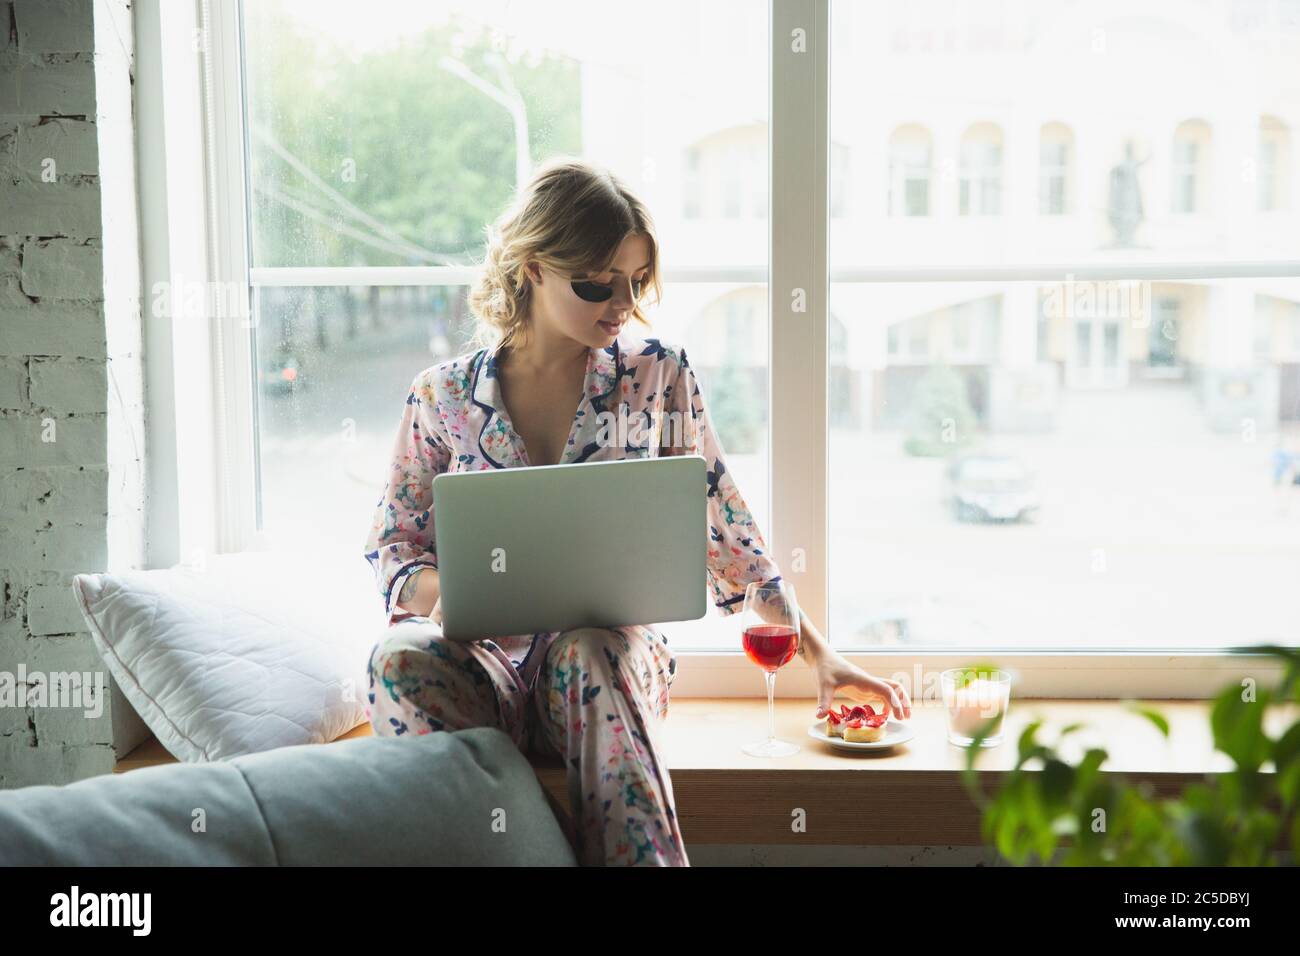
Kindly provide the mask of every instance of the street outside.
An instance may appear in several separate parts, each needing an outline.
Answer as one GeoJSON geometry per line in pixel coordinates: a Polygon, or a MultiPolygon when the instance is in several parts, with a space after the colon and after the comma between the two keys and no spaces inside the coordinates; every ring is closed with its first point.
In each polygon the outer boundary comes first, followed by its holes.
{"type": "MultiPolygon", "coordinates": [[[[1273,435],[1261,433],[1253,443],[1207,429],[1190,386],[1158,382],[1115,391],[1065,391],[1054,433],[989,436],[987,446],[1019,457],[1036,472],[1042,503],[1037,523],[997,525],[958,523],[941,499],[944,460],[906,456],[900,433],[833,430],[831,453],[831,635],[838,647],[883,646],[1068,649],[1210,647],[1274,641],[1295,643],[1300,620],[1295,590],[1300,570],[1300,487],[1279,499],[1272,484],[1273,435]]],[[[293,393],[263,393],[261,449],[265,528],[274,547],[361,553],[387,469],[407,390],[415,373],[436,361],[419,331],[408,326],[318,352],[311,373],[293,393]]],[[[736,454],[728,461],[766,536],[769,526],[764,460],[736,454]]],[[[690,624],[673,624],[679,647],[700,646],[708,631],[690,624]]]]}
{"type": "Polygon", "coordinates": [[[1295,589],[1300,573],[1300,487],[1278,499],[1272,484],[1273,435],[1261,435],[1253,442],[1208,430],[1189,385],[1162,383],[1112,391],[1066,391],[1053,434],[990,436],[987,447],[1018,456],[1037,473],[1041,518],[1033,524],[959,524],[941,498],[943,461],[906,456],[898,434],[835,433],[832,440],[831,566],[832,630],[852,643],[905,643],[909,645],[1070,649],[1208,647],[1275,641],[1295,643],[1300,624],[1295,589]],[[905,618],[904,629],[889,625],[905,618]]]}

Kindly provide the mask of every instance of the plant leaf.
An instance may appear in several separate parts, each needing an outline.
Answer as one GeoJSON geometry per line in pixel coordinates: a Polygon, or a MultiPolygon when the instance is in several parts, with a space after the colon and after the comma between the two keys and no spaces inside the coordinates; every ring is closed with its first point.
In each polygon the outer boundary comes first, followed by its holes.
{"type": "Polygon", "coordinates": [[[1018,739],[1019,764],[1023,765],[1034,753],[1042,749],[1035,737],[1037,731],[1044,722],[1040,719],[1031,722],[1023,729],[1018,739]]]}
{"type": "Polygon", "coordinates": [[[1211,712],[1211,724],[1216,748],[1230,756],[1239,768],[1250,771],[1257,770],[1268,754],[1270,741],[1263,731],[1262,718],[1270,696],[1266,690],[1260,690],[1255,701],[1242,701],[1238,686],[1229,686],[1216,697],[1211,712]]]}
{"type": "Polygon", "coordinates": [[[1139,704],[1133,704],[1128,708],[1133,712],[1151,721],[1165,738],[1169,737],[1170,730],[1167,718],[1161,713],[1152,708],[1139,704]]]}
{"type": "Polygon", "coordinates": [[[1002,669],[994,662],[985,661],[966,664],[959,667],[954,681],[956,688],[963,688],[978,678],[980,674],[988,674],[1002,669]]]}

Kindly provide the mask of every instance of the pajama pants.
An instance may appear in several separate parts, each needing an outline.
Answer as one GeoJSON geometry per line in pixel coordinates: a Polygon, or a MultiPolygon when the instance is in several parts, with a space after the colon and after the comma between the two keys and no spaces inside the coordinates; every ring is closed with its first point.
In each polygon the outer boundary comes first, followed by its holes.
{"type": "Polygon", "coordinates": [[[670,777],[659,746],[660,722],[666,717],[676,660],[658,632],[644,627],[584,628],[546,635],[549,644],[535,651],[545,655],[528,688],[514,664],[492,640],[461,642],[445,639],[437,623],[417,616],[393,625],[372,652],[369,664],[368,713],[376,734],[387,736],[494,725],[509,735],[519,749],[560,756],[564,760],[573,827],[569,835],[580,865],[690,866],[676,818],[670,777]]]}

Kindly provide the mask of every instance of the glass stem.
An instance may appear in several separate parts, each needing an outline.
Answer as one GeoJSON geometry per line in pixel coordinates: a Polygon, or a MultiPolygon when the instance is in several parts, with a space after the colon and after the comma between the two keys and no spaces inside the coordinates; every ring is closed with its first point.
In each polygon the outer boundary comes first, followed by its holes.
{"type": "Polygon", "coordinates": [[[769,735],[768,740],[770,744],[775,740],[774,717],[774,690],[776,675],[775,670],[765,670],[765,676],[768,699],[768,721],[769,735]]]}

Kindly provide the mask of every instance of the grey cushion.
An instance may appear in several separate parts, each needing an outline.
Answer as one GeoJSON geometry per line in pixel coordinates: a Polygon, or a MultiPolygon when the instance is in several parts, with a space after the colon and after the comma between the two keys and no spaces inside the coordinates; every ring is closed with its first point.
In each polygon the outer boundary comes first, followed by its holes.
{"type": "Polygon", "coordinates": [[[361,738],[322,745],[298,745],[211,763],[169,765],[92,778],[64,786],[35,786],[0,792],[0,865],[576,865],[576,861],[526,758],[498,728],[484,727],[414,736],[361,738]],[[194,832],[195,809],[202,809],[207,832],[194,832]]]}

